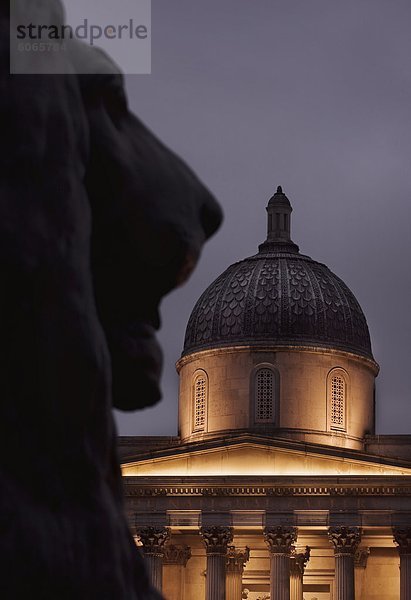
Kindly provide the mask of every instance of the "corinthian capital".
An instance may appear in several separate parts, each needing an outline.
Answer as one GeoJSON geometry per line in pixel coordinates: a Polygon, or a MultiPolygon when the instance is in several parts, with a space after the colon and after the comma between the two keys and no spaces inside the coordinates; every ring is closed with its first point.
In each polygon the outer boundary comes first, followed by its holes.
{"type": "Polygon", "coordinates": [[[206,553],[210,555],[213,554],[219,554],[226,555],[228,545],[232,542],[233,536],[233,530],[231,527],[217,526],[213,526],[209,527],[200,527],[200,533],[206,548],[206,553]]]}
{"type": "Polygon", "coordinates": [[[188,561],[191,557],[191,550],[189,546],[180,546],[171,544],[167,544],[164,548],[164,564],[175,565],[181,565],[185,567],[188,561]]]}
{"type": "Polygon", "coordinates": [[[333,544],[334,548],[335,554],[348,554],[354,556],[359,544],[361,540],[361,530],[357,527],[336,526],[334,527],[329,527],[328,534],[329,541],[333,544]]]}
{"type": "Polygon", "coordinates": [[[227,554],[227,571],[231,572],[242,573],[244,569],[245,563],[249,560],[250,554],[250,550],[247,546],[243,549],[238,549],[234,546],[229,546],[227,554]]]}
{"type": "Polygon", "coordinates": [[[264,539],[271,553],[276,553],[291,554],[292,546],[297,538],[297,527],[281,526],[276,526],[274,527],[265,527],[264,532],[264,539]]]}
{"type": "Polygon", "coordinates": [[[411,554],[411,527],[401,528],[396,526],[393,530],[394,541],[398,546],[398,550],[400,554],[411,554]]]}
{"type": "Polygon", "coordinates": [[[169,528],[163,527],[146,527],[142,528],[137,528],[137,536],[142,544],[142,548],[145,555],[158,556],[164,557],[164,547],[166,542],[170,536],[170,532],[169,528]]]}
{"type": "Polygon", "coordinates": [[[355,567],[360,568],[366,568],[368,558],[370,554],[370,548],[368,547],[360,547],[355,551],[354,560],[355,567]]]}
{"type": "Polygon", "coordinates": [[[295,548],[292,549],[291,556],[291,565],[290,563],[291,572],[302,576],[304,575],[305,568],[310,558],[311,547],[306,546],[304,552],[300,552],[295,548]]]}

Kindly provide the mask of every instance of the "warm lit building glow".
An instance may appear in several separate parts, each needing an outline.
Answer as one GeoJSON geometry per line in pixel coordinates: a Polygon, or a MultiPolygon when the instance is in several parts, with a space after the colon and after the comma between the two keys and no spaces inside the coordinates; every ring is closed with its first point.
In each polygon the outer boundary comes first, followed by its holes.
{"type": "Polygon", "coordinates": [[[371,600],[406,600],[411,594],[411,436],[375,436],[374,387],[379,368],[373,357],[366,319],[350,289],[325,266],[302,254],[290,238],[291,204],[280,187],[268,203],[268,235],[257,254],[229,267],[201,296],[189,320],[183,353],[176,366],[180,376],[178,437],[124,438],[119,443],[130,524],[146,555],[152,580],[163,589],[166,600],[211,600],[224,597],[228,600],[257,600],[268,597],[298,600],[355,600],[371,600]]]}

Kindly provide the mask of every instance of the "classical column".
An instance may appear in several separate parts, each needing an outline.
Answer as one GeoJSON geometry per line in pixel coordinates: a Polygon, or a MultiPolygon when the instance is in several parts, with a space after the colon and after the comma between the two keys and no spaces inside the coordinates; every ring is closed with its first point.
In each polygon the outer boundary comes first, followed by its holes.
{"type": "Polygon", "coordinates": [[[355,594],[354,557],[360,541],[361,537],[360,529],[357,527],[335,526],[337,527],[330,527],[328,531],[328,535],[330,542],[334,545],[335,565],[335,596],[334,600],[355,600],[355,594]]]}
{"type": "Polygon", "coordinates": [[[271,600],[290,600],[290,556],[293,545],[297,538],[297,528],[286,526],[276,526],[274,527],[265,527],[264,532],[264,537],[270,552],[270,596],[271,600]]]}
{"type": "Polygon", "coordinates": [[[233,546],[229,546],[228,549],[226,567],[226,600],[242,600],[242,577],[245,564],[249,559],[250,552],[248,546],[243,549],[238,549],[233,546]]]}
{"type": "Polygon", "coordinates": [[[168,600],[184,600],[185,568],[188,561],[191,557],[191,549],[187,546],[182,546],[171,544],[166,544],[164,548],[163,569],[164,574],[163,589],[163,593],[168,600]]]}
{"type": "Polygon", "coordinates": [[[400,600],[411,600],[411,527],[401,528],[396,526],[393,530],[394,541],[398,545],[398,549],[400,557],[400,600]]]}
{"type": "Polygon", "coordinates": [[[147,567],[150,581],[155,588],[161,592],[162,590],[162,571],[164,552],[164,547],[166,542],[170,536],[170,530],[165,527],[145,527],[143,528],[137,528],[137,535],[142,545],[142,549],[147,567]]]}
{"type": "Polygon", "coordinates": [[[299,552],[293,547],[290,557],[290,600],[303,600],[303,577],[305,568],[310,556],[310,549],[307,545],[304,552],[299,552]]]}
{"type": "Polygon", "coordinates": [[[207,558],[206,577],[206,600],[225,600],[226,596],[225,591],[227,548],[233,538],[233,531],[231,527],[218,526],[200,527],[200,534],[205,545],[207,558]]]}

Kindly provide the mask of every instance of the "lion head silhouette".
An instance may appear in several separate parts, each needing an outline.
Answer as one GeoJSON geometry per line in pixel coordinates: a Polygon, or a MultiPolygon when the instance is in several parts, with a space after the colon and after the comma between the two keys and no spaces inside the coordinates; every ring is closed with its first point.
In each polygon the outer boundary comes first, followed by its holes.
{"type": "MultiPolygon", "coordinates": [[[[129,410],[153,404],[160,396],[158,381],[162,356],[154,335],[159,325],[158,306],[163,295],[186,279],[195,264],[204,241],[218,228],[222,213],[213,197],[181,159],[163,145],[128,109],[122,78],[115,66],[97,75],[9,75],[8,13],[4,3],[0,6],[0,112],[2,123],[0,173],[0,353],[1,408],[0,423],[0,558],[5,576],[0,583],[0,596],[5,599],[35,596],[43,600],[95,599],[132,600],[155,598],[125,520],[111,406],[129,410]]],[[[23,12],[41,10],[46,16],[63,14],[58,0],[15,0],[23,12]]],[[[74,61],[85,60],[108,66],[109,58],[99,51],[75,44],[70,55],[58,59],[74,61]]]]}

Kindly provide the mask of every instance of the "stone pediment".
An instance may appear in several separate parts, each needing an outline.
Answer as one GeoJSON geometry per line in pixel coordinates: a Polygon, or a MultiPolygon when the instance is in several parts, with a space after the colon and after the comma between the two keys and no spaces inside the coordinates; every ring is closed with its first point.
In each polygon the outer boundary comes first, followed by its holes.
{"type": "Polygon", "coordinates": [[[323,475],[336,476],[360,475],[364,476],[379,475],[411,475],[411,463],[370,455],[356,451],[278,439],[270,439],[244,435],[222,440],[210,440],[166,448],[130,457],[122,466],[123,476],[174,476],[178,477],[195,476],[317,476],[323,475]]]}

